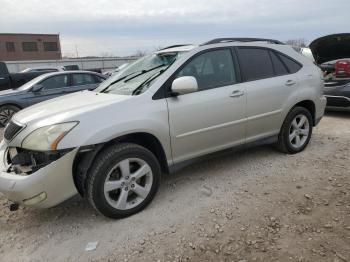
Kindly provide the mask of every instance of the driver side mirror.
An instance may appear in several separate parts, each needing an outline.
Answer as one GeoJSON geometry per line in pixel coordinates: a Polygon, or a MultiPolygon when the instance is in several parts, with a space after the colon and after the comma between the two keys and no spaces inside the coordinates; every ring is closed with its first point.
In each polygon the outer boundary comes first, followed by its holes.
{"type": "Polygon", "coordinates": [[[32,87],[32,92],[39,92],[43,87],[43,85],[39,84],[37,84],[32,87]]]}
{"type": "Polygon", "coordinates": [[[177,78],[173,82],[171,88],[172,93],[174,96],[191,93],[198,91],[198,84],[196,78],[192,76],[185,76],[177,78]]]}

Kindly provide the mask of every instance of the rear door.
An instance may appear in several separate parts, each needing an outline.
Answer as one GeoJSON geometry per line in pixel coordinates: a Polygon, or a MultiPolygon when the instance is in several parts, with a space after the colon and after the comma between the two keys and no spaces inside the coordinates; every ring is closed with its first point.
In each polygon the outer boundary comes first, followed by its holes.
{"type": "Polygon", "coordinates": [[[270,49],[258,47],[237,47],[237,49],[242,75],[246,85],[247,95],[247,123],[246,128],[247,143],[262,138],[278,134],[283,120],[282,112],[289,99],[295,92],[298,86],[298,79],[296,75],[290,72],[286,64],[290,59],[281,54],[270,49]],[[283,59],[287,61],[285,63],[283,59]]]}
{"type": "Polygon", "coordinates": [[[237,78],[236,61],[230,49],[226,48],[224,49],[212,50],[199,54],[192,58],[175,74],[174,79],[183,76],[192,76],[196,78],[199,90],[196,92],[167,98],[169,114],[169,120],[172,151],[174,162],[177,162],[242,143],[245,137],[245,108],[246,98],[244,85],[240,84],[237,78]]]}

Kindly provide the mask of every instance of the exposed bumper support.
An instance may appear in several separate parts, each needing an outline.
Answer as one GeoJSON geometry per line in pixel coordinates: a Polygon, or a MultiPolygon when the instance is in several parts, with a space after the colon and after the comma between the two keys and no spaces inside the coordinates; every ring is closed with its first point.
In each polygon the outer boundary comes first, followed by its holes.
{"type": "Polygon", "coordinates": [[[78,150],[78,148],[72,150],[60,158],[41,168],[35,172],[29,175],[17,174],[14,172],[7,172],[8,168],[6,159],[7,155],[7,146],[3,141],[0,145],[0,192],[7,198],[15,203],[25,206],[30,206],[38,208],[46,208],[54,206],[77,194],[76,188],[74,184],[72,170],[73,162],[78,150]]]}

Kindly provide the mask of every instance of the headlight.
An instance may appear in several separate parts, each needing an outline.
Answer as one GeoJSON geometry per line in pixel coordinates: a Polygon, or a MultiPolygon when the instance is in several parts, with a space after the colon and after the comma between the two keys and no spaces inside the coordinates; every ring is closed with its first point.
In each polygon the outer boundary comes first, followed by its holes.
{"type": "Polygon", "coordinates": [[[56,150],[58,144],[64,137],[68,133],[79,123],[77,122],[69,122],[47,126],[42,127],[35,130],[31,133],[24,139],[22,143],[22,147],[26,149],[33,150],[41,151],[56,150]]]}

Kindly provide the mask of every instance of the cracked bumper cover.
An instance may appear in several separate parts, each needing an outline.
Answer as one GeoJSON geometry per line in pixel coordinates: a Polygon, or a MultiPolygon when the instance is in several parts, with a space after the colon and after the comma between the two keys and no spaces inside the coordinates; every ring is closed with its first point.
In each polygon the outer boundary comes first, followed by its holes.
{"type": "Polygon", "coordinates": [[[7,172],[8,166],[6,161],[7,147],[6,143],[2,142],[0,144],[0,194],[4,195],[9,200],[23,206],[29,206],[39,208],[47,208],[52,207],[64,201],[77,194],[77,191],[73,179],[72,168],[74,159],[79,148],[74,149],[55,161],[52,162],[44,167],[29,175],[19,175],[13,172],[7,172]],[[29,201],[37,196],[43,197],[40,201],[29,201]]]}

